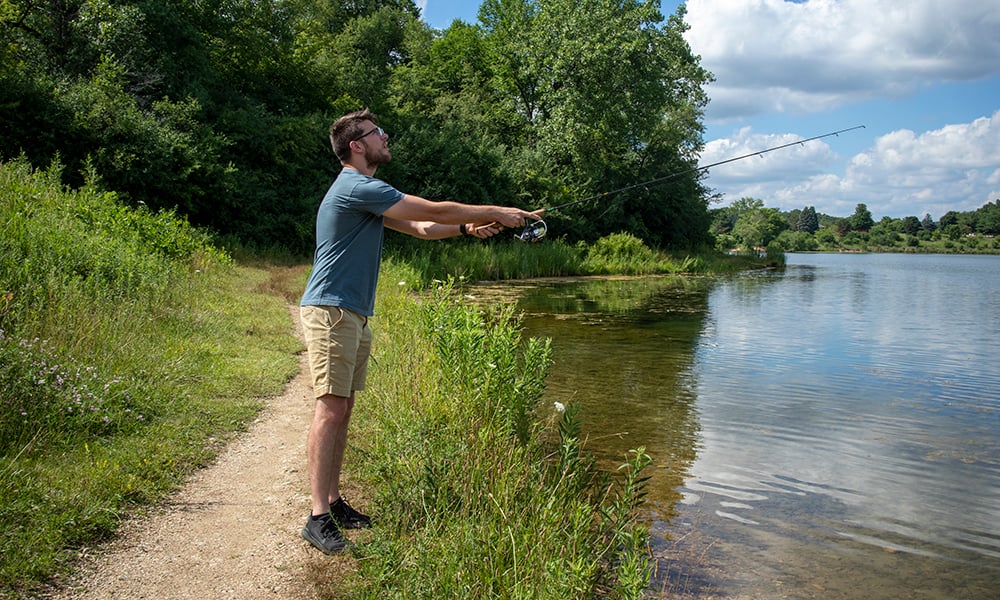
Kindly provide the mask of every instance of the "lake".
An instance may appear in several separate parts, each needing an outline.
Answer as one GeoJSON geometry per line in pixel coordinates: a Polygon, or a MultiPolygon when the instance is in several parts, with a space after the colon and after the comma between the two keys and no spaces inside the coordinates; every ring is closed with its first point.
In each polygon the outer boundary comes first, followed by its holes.
{"type": "Polygon", "coordinates": [[[993,599],[1000,597],[1000,326],[1000,256],[868,254],[789,254],[786,269],[717,277],[627,278],[517,282],[473,292],[511,296],[523,311],[526,335],[552,338],[553,360],[544,403],[580,404],[588,448],[610,469],[622,463],[627,450],[642,446],[653,458],[647,510],[657,562],[656,586],[674,598],[993,599]]]}

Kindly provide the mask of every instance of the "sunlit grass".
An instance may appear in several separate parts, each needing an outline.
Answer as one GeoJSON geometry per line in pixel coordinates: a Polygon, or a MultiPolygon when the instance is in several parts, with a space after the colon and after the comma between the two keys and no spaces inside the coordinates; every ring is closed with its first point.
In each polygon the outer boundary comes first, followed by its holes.
{"type": "Polygon", "coordinates": [[[638,598],[649,582],[650,558],[646,550],[647,530],[633,521],[644,481],[639,474],[649,461],[641,450],[622,460],[627,465],[617,476],[599,471],[581,444],[575,407],[561,411],[538,405],[550,357],[547,340],[521,339],[519,323],[509,305],[483,310],[461,304],[448,284],[418,299],[398,283],[413,275],[411,270],[388,263],[383,272],[375,329],[377,361],[355,422],[350,467],[363,481],[380,521],[356,550],[358,577],[346,582],[331,579],[323,584],[330,597],[369,598],[638,598]]]}
{"type": "Polygon", "coordinates": [[[244,427],[259,411],[262,398],[280,392],[281,384],[296,373],[299,342],[294,336],[283,299],[257,291],[269,279],[263,270],[238,267],[209,243],[208,237],[170,214],[122,208],[113,196],[90,186],[74,192],[61,188],[57,169],[33,174],[23,162],[0,166],[0,221],[6,225],[0,258],[0,458],[0,596],[34,596],[40,584],[70,567],[79,549],[111,535],[125,515],[163,497],[197,467],[206,463],[232,433],[244,427]]]}
{"type": "Polygon", "coordinates": [[[710,250],[700,253],[670,253],[649,248],[638,238],[626,232],[607,236],[592,244],[570,244],[560,239],[545,239],[537,243],[523,243],[505,239],[494,241],[462,240],[434,243],[397,243],[390,246],[386,256],[410,265],[416,276],[411,279],[417,288],[429,286],[434,280],[445,280],[450,277],[469,282],[568,276],[687,274],[733,272],[784,264],[783,257],[729,256],[710,250]]]}

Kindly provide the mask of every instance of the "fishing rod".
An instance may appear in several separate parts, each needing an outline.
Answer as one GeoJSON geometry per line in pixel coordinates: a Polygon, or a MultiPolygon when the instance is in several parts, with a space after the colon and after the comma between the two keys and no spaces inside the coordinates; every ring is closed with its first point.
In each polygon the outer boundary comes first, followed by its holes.
{"type": "MultiPolygon", "coordinates": [[[[664,176],[598,194],[540,210],[535,212],[549,213],[575,205],[604,198],[638,188],[658,184],[683,175],[701,171],[718,166],[771,152],[785,148],[828,137],[834,136],[858,129],[865,128],[865,124],[856,126],[796,141],[716,162],[711,164],[687,169],[664,176]]],[[[523,242],[536,242],[541,240],[547,232],[547,224],[541,218],[526,225],[522,233],[514,237],[523,242]]]]}

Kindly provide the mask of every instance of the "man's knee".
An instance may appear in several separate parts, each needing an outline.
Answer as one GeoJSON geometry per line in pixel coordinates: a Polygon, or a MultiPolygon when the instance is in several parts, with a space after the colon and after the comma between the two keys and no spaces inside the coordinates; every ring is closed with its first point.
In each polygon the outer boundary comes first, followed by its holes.
{"type": "Polygon", "coordinates": [[[316,402],[317,416],[339,420],[349,417],[354,405],[354,395],[348,396],[341,396],[333,394],[327,394],[317,398],[316,402]]]}

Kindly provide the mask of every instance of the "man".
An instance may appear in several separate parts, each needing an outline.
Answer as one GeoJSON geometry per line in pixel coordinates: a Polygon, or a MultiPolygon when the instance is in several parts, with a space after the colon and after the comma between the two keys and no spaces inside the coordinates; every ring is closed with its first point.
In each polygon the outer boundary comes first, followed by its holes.
{"type": "Polygon", "coordinates": [[[348,546],[341,529],[370,526],[370,518],[349,506],[340,494],[339,481],[356,392],[364,389],[372,336],[367,322],[373,311],[385,227],[424,239],[439,239],[467,234],[482,238],[490,237],[505,227],[518,227],[537,215],[518,208],[470,205],[453,202],[434,202],[401,192],[374,177],[377,168],[391,159],[387,135],[378,125],[377,117],[366,109],[340,117],[331,125],[330,136],[332,147],[343,168],[319,206],[316,228],[317,242],[313,268],[299,307],[310,364],[316,404],[307,444],[312,510],[301,536],[326,554],[336,554],[348,546]]]}

